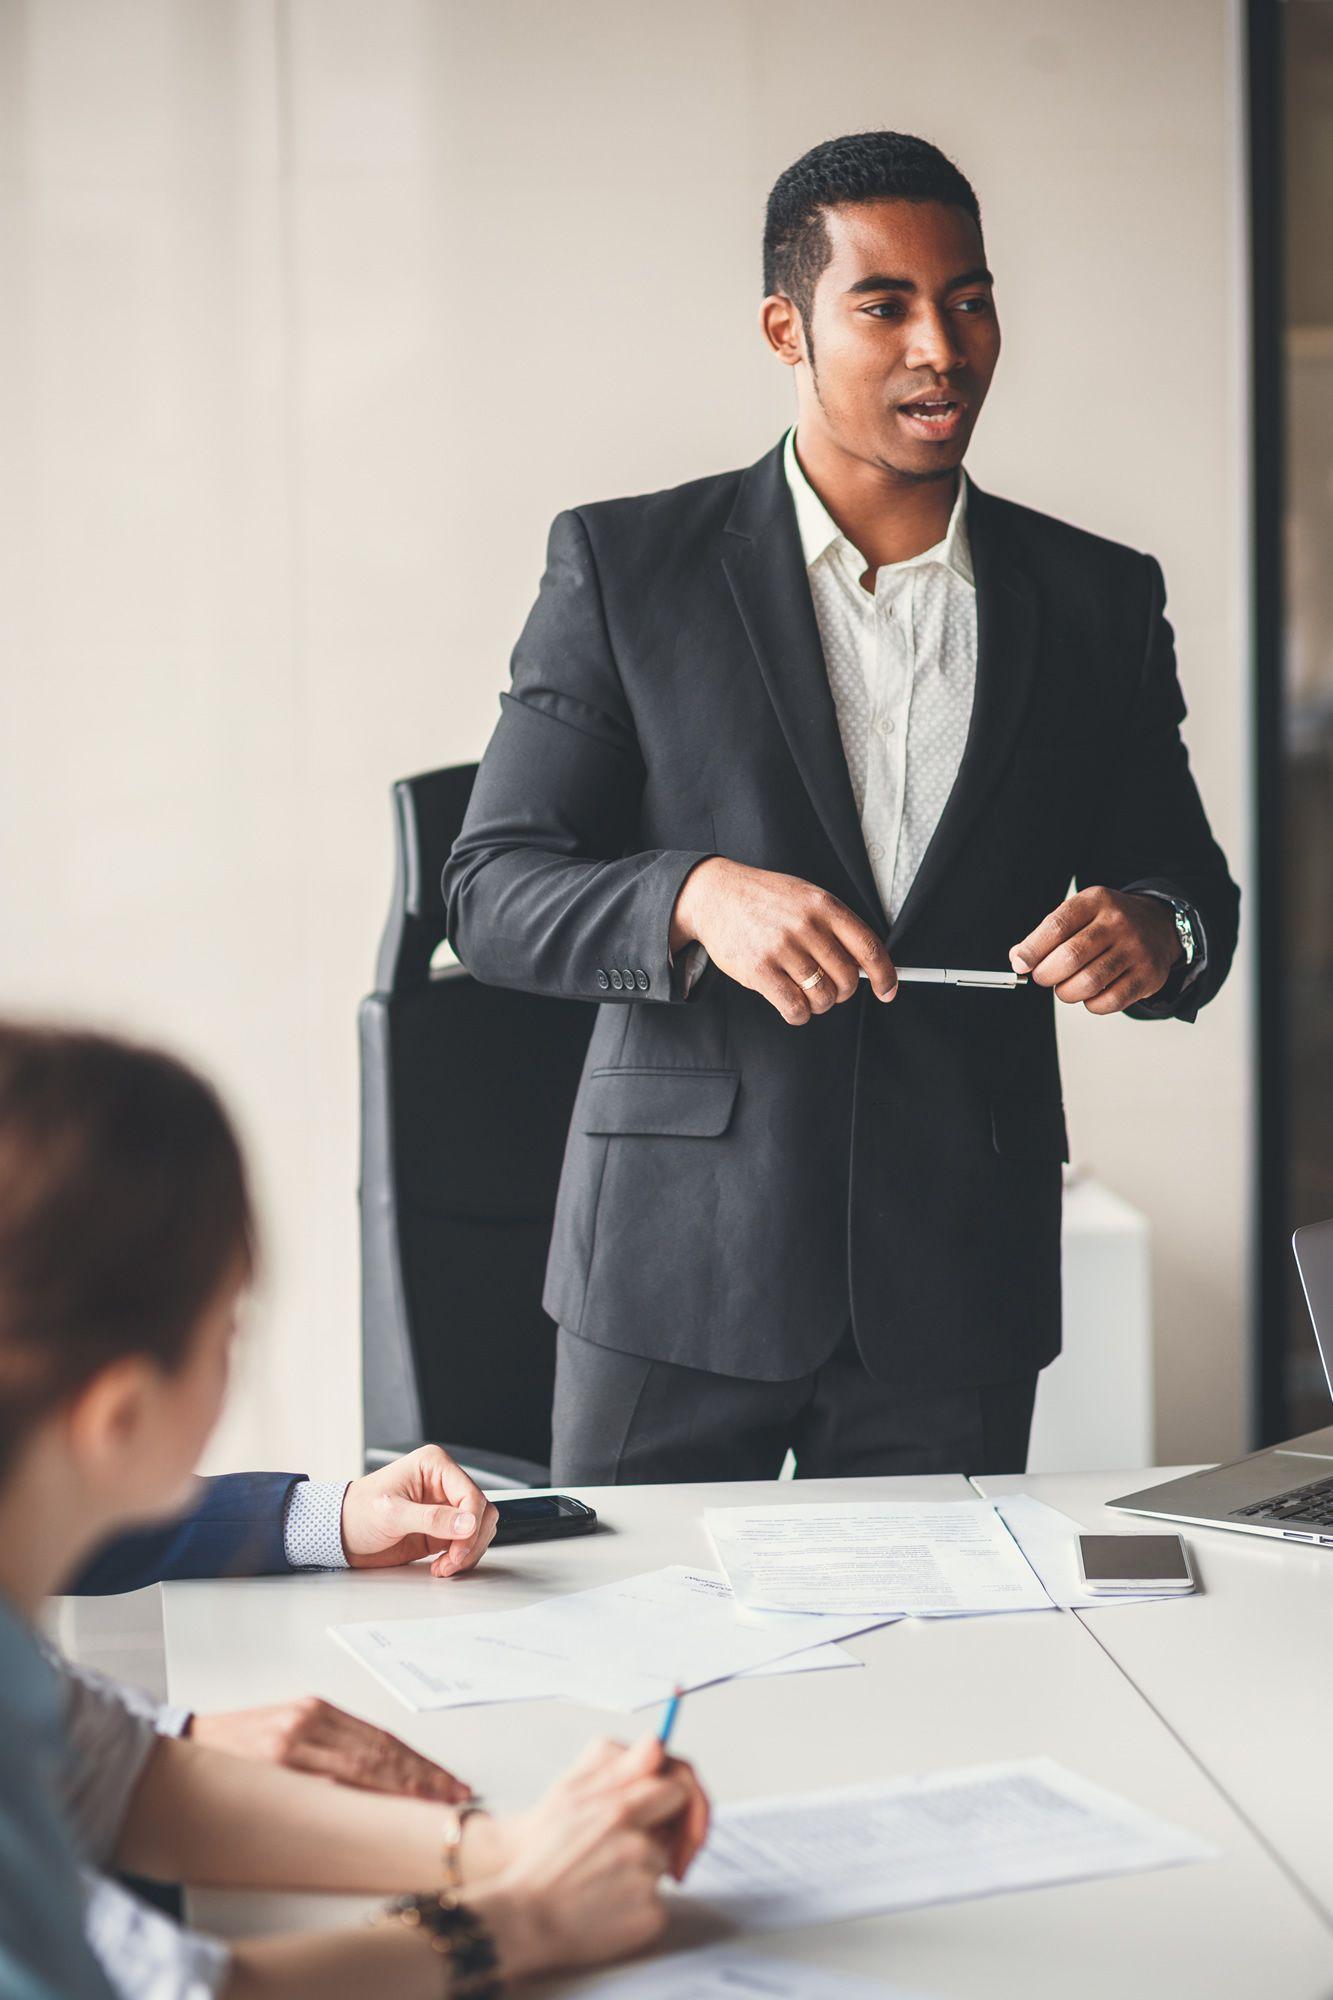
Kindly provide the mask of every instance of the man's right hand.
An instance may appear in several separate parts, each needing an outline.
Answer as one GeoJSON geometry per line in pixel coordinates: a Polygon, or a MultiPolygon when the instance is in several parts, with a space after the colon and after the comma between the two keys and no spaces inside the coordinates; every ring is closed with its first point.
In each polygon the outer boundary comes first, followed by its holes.
{"type": "Polygon", "coordinates": [[[801,1025],[855,994],[862,967],[877,998],[891,1001],[897,989],[897,975],[886,948],[871,929],[833,895],[801,879],[713,857],[692,868],[677,897],[668,940],[674,956],[696,940],[725,974],[766,998],[790,1025],[801,1025]]]}

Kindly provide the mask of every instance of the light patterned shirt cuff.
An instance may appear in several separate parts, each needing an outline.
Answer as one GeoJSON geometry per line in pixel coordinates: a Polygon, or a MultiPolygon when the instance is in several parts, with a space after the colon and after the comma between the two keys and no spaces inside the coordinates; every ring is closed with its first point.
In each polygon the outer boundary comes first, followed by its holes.
{"type": "Polygon", "coordinates": [[[349,1481],[324,1482],[301,1480],[293,1485],[286,1503],[283,1527],[284,1551],[287,1564],[293,1569],[341,1569],[349,1567],[342,1540],[341,1523],[343,1501],[349,1481]]]}

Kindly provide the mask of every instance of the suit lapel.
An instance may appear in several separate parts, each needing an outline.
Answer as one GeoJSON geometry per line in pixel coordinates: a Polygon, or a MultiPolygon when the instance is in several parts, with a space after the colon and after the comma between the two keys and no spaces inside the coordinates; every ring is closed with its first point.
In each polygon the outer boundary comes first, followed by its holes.
{"type": "Polygon", "coordinates": [[[826,833],[856,893],[856,910],[883,936],[888,928],[864,842],[832,697],[792,502],[784,475],[781,444],[745,474],[727,530],[731,542],[723,560],[730,587],[794,761],[826,833]]]}
{"type": "Polygon", "coordinates": [[[957,777],[909,892],[888,936],[891,951],[948,873],[964,839],[985,806],[1016,741],[1032,689],[1037,660],[1038,600],[1035,582],[1019,560],[1004,529],[1003,503],[970,484],[967,520],[977,598],[977,669],[972,715],[957,777]]]}

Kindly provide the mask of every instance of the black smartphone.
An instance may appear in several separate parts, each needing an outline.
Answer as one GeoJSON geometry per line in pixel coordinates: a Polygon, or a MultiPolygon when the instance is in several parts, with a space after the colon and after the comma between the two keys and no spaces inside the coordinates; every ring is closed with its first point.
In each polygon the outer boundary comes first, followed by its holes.
{"type": "Polygon", "coordinates": [[[1095,1593],[1193,1591],[1195,1583],[1184,1541],[1178,1533],[1130,1533],[1122,1534],[1083,1534],[1078,1537],[1080,1573],[1089,1590],[1095,1593]]]}
{"type": "Polygon", "coordinates": [[[492,1546],[593,1532],[599,1525],[595,1510],[569,1495],[556,1494],[494,1500],[499,1519],[492,1546]]]}

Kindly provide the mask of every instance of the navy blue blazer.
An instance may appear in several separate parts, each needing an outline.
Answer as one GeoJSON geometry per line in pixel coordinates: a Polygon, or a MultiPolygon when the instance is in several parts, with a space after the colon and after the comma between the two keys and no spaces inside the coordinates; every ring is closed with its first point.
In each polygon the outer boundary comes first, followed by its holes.
{"type": "Polygon", "coordinates": [[[288,1493],[303,1475],[251,1471],[200,1480],[200,1499],[193,1511],[160,1524],[126,1534],[105,1545],[67,1588],[71,1594],[107,1594],[128,1591],[161,1581],[286,1572],[289,1567],[284,1552],[283,1525],[288,1493]]]}

